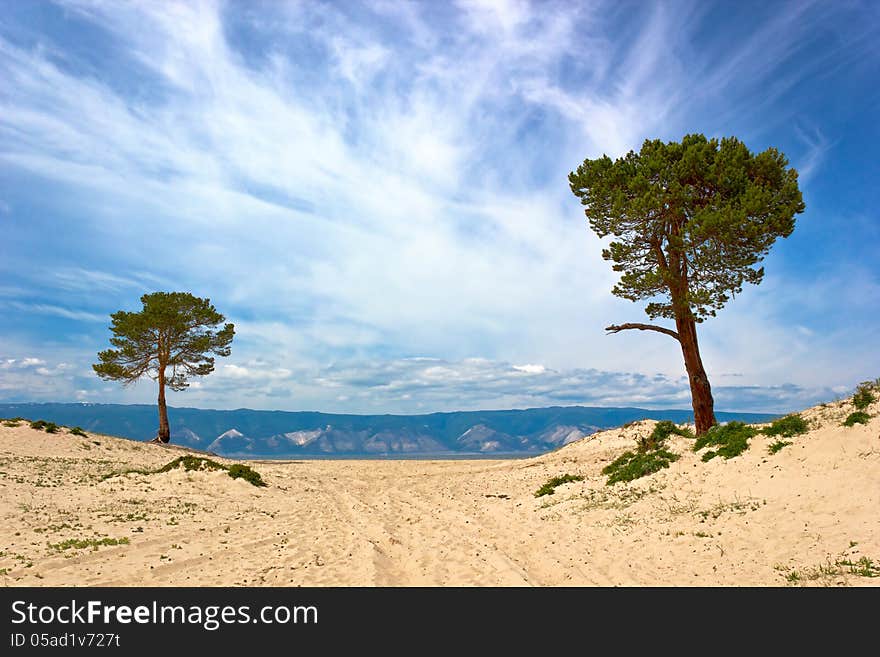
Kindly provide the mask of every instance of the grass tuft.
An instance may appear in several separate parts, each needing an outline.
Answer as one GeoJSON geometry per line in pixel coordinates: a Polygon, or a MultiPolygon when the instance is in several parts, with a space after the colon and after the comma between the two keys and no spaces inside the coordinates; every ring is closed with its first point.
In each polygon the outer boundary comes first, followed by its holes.
{"type": "Polygon", "coordinates": [[[877,388],[877,382],[866,381],[860,384],[856,389],[856,391],[852,399],[852,402],[855,408],[860,411],[865,411],[873,403],[877,401],[877,397],[873,394],[877,388]]]}
{"type": "Polygon", "coordinates": [[[693,448],[695,452],[709,446],[716,446],[717,450],[709,450],[702,456],[702,460],[706,462],[717,456],[722,456],[727,460],[743,453],[748,447],[748,440],[757,434],[758,430],[741,422],[732,421],[722,425],[715,425],[705,434],[697,439],[693,448]]]}
{"type": "Polygon", "coordinates": [[[870,419],[870,415],[863,411],[857,411],[850,414],[843,423],[843,426],[850,427],[854,426],[856,424],[868,424],[870,419]]]}
{"type": "Polygon", "coordinates": [[[776,420],[768,427],[763,429],[762,433],[769,436],[779,436],[788,438],[809,432],[809,424],[799,414],[795,413],[776,420]]]}
{"type": "Polygon", "coordinates": [[[777,441],[769,445],[768,448],[770,455],[775,454],[785,447],[790,445],[794,443],[789,441],[785,441],[777,440],[777,441]]]}
{"type": "Polygon", "coordinates": [[[679,459],[678,455],[662,448],[642,453],[635,453],[628,451],[603,468],[602,473],[610,476],[605,485],[611,485],[620,482],[631,481],[669,467],[669,464],[679,459]]]}
{"type": "Polygon", "coordinates": [[[157,470],[156,473],[165,473],[183,466],[185,471],[205,471],[228,470],[227,466],[210,459],[189,455],[185,455],[177,458],[157,470]]]}
{"type": "Polygon", "coordinates": [[[96,551],[100,546],[105,546],[126,545],[130,543],[128,537],[116,538],[105,537],[100,539],[91,538],[85,539],[69,539],[56,543],[48,543],[49,548],[59,552],[71,549],[82,549],[91,548],[96,551]]]}
{"type": "Polygon", "coordinates": [[[228,466],[211,459],[190,455],[186,455],[177,458],[156,470],[130,469],[120,472],[116,472],[103,476],[102,481],[120,475],[129,474],[149,475],[169,472],[181,467],[186,471],[215,471],[220,470],[224,471],[233,479],[241,478],[257,487],[267,487],[260,474],[247,465],[241,464],[235,464],[228,466]]]}
{"type": "Polygon", "coordinates": [[[695,435],[689,430],[684,428],[680,428],[671,421],[667,420],[663,420],[658,422],[651,434],[647,437],[643,437],[638,440],[638,451],[642,454],[662,448],[667,438],[673,434],[693,439],[695,435]]]}
{"type": "Polygon", "coordinates": [[[579,475],[564,474],[564,475],[554,477],[550,479],[535,492],[534,497],[540,497],[546,495],[551,495],[555,494],[555,488],[566,483],[581,481],[585,478],[579,475]]]}

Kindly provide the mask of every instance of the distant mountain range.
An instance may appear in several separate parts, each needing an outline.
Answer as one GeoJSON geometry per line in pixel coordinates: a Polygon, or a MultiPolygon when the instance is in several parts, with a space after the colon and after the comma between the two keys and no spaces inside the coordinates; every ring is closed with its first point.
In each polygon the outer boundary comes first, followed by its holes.
{"type": "MultiPolygon", "coordinates": [[[[351,415],[303,412],[169,408],[172,443],[231,457],[257,457],[292,458],[314,456],[443,456],[489,454],[504,455],[526,455],[546,452],[601,430],[642,419],[671,420],[678,423],[691,422],[691,411],[572,406],[516,410],[437,413],[422,415],[351,415]]],[[[68,426],[79,426],[88,431],[147,441],[155,436],[158,422],[156,405],[26,403],[22,404],[0,404],[0,417],[24,417],[32,420],[41,419],[68,426]]],[[[765,414],[716,412],[717,421],[763,422],[778,416],[765,414]]]]}

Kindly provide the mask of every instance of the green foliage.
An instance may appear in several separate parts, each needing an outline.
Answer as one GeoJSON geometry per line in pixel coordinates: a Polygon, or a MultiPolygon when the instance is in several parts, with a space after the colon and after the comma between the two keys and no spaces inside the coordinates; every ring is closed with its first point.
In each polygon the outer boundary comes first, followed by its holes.
{"type": "Polygon", "coordinates": [[[667,420],[663,420],[658,422],[651,434],[647,437],[638,438],[638,452],[643,454],[647,452],[661,448],[668,437],[673,434],[693,439],[694,435],[691,431],[685,428],[680,428],[671,421],[667,420]]]}
{"type": "Polygon", "coordinates": [[[189,455],[185,455],[177,458],[157,470],[156,473],[164,473],[182,467],[186,471],[207,471],[224,470],[229,469],[224,465],[210,459],[189,455]]]}
{"type": "Polygon", "coordinates": [[[668,468],[670,463],[674,462],[680,458],[678,455],[661,448],[643,453],[635,453],[628,451],[603,468],[602,473],[610,476],[605,485],[611,485],[620,482],[631,481],[656,472],[664,468],[668,468]]]}
{"type": "Polygon", "coordinates": [[[785,447],[790,445],[794,443],[789,441],[785,441],[777,440],[777,441],[769,445],[768,448],[770,455],[775,454],[785,447]]]}
{"type": "Polygon", "coordinates": [[[867,413],[863,411],[857,411],[850,414],[843,423],[843,426],[851,427],[858,423],[859,424],[868,424],[871,416],[867,413]]]}
{"type": "Polygon", "coordinates": [[[209,459],[190,455],[186,455],[175,459],[156,471],[156,473],[163,473],[181,467],[186,471],[209,471],[224,470],[232,479],[241,478],[257,487],[267,487],[266,483],[262,480],[261,475],[245,464],[235,464],[228,466],[209,459]]]}
{"type": "Polygon", "coordinates": [[[695,452],[709,446],[715,446],[719,449],[707,451],[702,457],[702,461],[706,462],[717,456],[722,456],[727,459],[740,455],[748,448],[748,440],[758,434],[758,430],[741,422],[732,421],[722,425],[715,425],[705,434],[697,439],[693,448],[695,452]]]}
{"type": "Polygon", "coordinates": [[[78,426],[71,428],[69,431],[70,434],[83,437],[88,437],[88,436],[82,428],[78,426]]]}
{"type": "Polygon", "coordinates": [[[761,431],[766,435],[771,436],[794,437],[792,436],[803,434],[809,431],[808,423],[798,414],[792,414],[776,420],[768,427],[761,431]]]}
{"type": "Polygon", "coordinates": [[[182,390],[188,386],[187,377],[208,375],[214,368],[214,358],[207,354],[227,356],[231,353],[230,345],[234,335],[234,325],[230,323],[218,329],[225,317],[218,313],[210,301],[182,292],[158,292],[141,296],[143,308],[140,312],[119,311],[111,315],[111,344],[117,348],[103,351],[98,354],[100,361],[92,367],[101,378],[108,380],[120,380],[127,385],[146,375],[156,380],[165,367],[172,368],[171,376],[166,379],[166,384],[174,390],[182,390]]]}
{"type": "Polygon", "coordinates": [[[243,464],[234,464],[228,467],[228,474],[232,479],[241,478],[255,486],[260,487],[266,487],[267,485],[262,479],[259,473],[255,471],[248,466],[243,464]]]}
{"type": "Polygon", "coordinates": [[[876,389],[876,382],[867,381],[860,384],[857,388],[852,400],[853,404],[857,410],[864,411],[873,403],[877,401],[877,397],[873,394],[876,389]]]}
{"type": "Polygon", "coordinates": [[[43,430],[49,433],[57,433],[59,428],[57,424],[53,422],[49,422],[42,420],[37,420],[30,423],[30,428],[37,430],[43,430]]]}
{"type": "Polygon", "coordinates": [[[49,548],[56,551],[64,551],[70,549],[82,549],[91,548],[96,551],[100,546],[105,546],[126,545],[130,543],[128,537],[116,538],[105,537],[100,539],[91,538],[85,539],[69,539],[56,543],[48,543],[49,548]]]}
{"type": "Polygon", "coordinates": [[[566,483],[574,482],[583,480],[583,476],[575,475],[565,474],[563,475],[554,477],[550,479],[535,492],[534,497],[540,497],[546,495],[553,495],[555,492],[555,488],[566,483]]]}
{"type": "Polygon", "coordinates": [[[772,148],[754,155],[737,138],[709,139],[699,133],[685,136],[680,143],[646,139],[640,151],[612,161],[608,156],[586,161],[568,176],[571,190],[581,201],[591,229],[601,238],[614,238],[602,255],[622,274],[612,293],[631,301],[650,300],[645,310],[651,318],[673,318],[684,313],[700,321],[715,314],[745,283],[760,284],[764,267],[755,267],[769,251],[777,238],[790,236],[795,226],[794,216],[805,208],[797,181],[797,174],[783,154],[772,148]]]}
{"type": "Polygon", "coordinates": [[[872,559],[866,556],[862,556],[857,561],[847,560],[838,560],[835,565],[847,568],[850,574],[871,578],[880,577],[880,564],[875,563],[872,559]]]}

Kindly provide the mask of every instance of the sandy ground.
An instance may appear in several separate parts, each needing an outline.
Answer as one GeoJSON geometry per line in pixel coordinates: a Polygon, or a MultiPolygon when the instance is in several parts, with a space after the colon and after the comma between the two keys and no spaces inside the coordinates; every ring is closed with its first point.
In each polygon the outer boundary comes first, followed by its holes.
{"type": "Polygon", "coordinates": [[[0,583],[7,586],[150,586],[443,585],[720,586],[879,585],[880,578],[866,577],[847,564],[866,558],[880,566],[880,417],[849,429],[841,426],[852,404],[840,402],[804,412],[815,428],[772,456],[768,452],[769,437],[756,436],[744,456],[702,462],[688,439],[673,437],[669,444],[682,457],[668,469],[631,483],[607,486],[599,470],[654,427],[652,420],[600,433],[541,457],[502,461],[322,461],[250,462],[270,486],[259,489],[220,472],[106,475],[132,468],[153,469],[186,452],[100,435],[46,434],[24,425],[0,428],[0,583]],[[554,495],[536,498],[533,493],[551,477],[566,473],[586,477],[583,481],[560,486],[554,495]],[[127,539],[127,543],[92,547],[63,546],[69,539],[127,539]]]}

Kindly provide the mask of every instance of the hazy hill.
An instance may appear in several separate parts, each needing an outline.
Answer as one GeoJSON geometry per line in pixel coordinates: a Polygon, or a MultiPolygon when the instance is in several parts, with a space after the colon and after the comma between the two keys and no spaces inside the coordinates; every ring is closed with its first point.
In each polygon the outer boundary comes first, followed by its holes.
{"type": "MultiPolygon", "coordinates": [[[[601,430],[641,419],[668,419],[679,423],[692,421],[692,413],[684,410],[648,410],[636,408],[587,407],[575,406],[516,410],[437,413],[422,415],[351,415],[304,412],[170,408],[169,413],[173,443],[230,456],[249,456],[297,457],[312,455],[441,455],[464,454],[534,454],[550,450],[601,430]]],[[[156,435],[157,411],[153,405],[75,404],[42,404],[0,404],[0,417],[23,417],[50,421],[69,426],[79,426],[89,431],[146,441],[156,435]]],[[[716,414],[720,422],[736,419],[748,422],[761,422],[775,416],[766,414],[721,412],[716,414]]]]}

